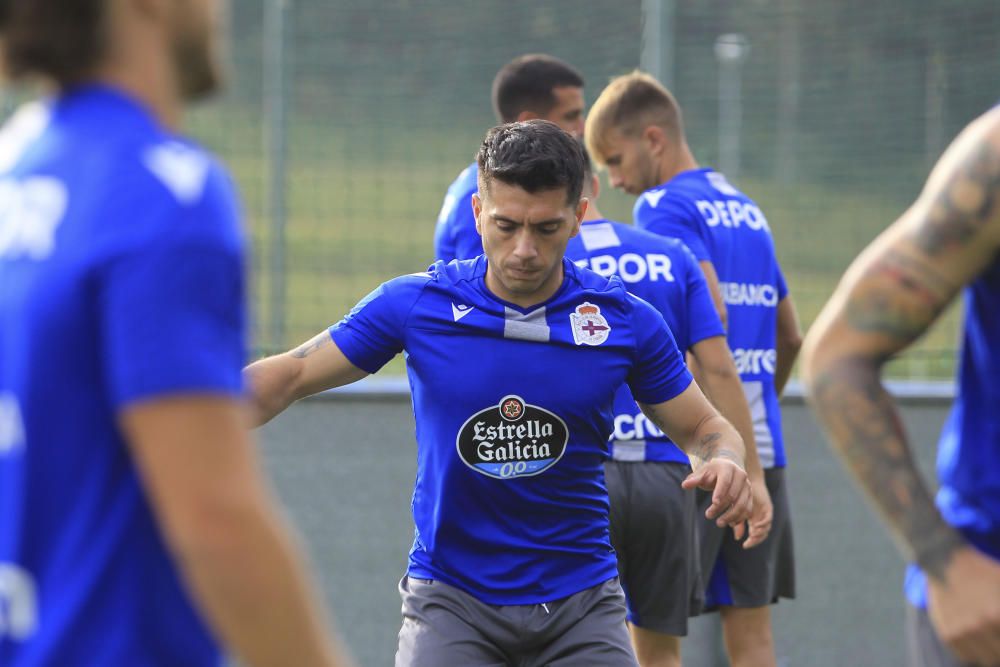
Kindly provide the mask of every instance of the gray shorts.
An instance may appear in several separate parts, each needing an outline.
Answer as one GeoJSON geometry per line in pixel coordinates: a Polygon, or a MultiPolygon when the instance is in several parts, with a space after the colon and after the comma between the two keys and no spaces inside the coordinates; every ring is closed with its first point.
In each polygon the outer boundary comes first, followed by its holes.
{"type": "Polygon", "coordinates": [[[774,507],[773,526],[766,541],[747,551],[735,539],[731,528],[718,528],[713,521],[705,518],[703,514],[712,501],[708,492],[698,492],[698,526],[702,576],[706,583],[704,611],[713,611],[722,606],[749,608],[761,607],[777,602],[779,598],[795,598],[794,555],[790,512],[784,468],[765,469],[765,479],[774,507]]]}
{"type": "Polygon", "coordinates": [[[906,607],[906,634],[907,659],[906,666],[911,667],[963,667],[938,637],[932,625],[926,610],[915,607],[907,602],[906,607]]]}
{"type": "Polygon", "coordinates": [[[542,604],[501,606],[485,604],[466,592],[442,582],[404,577],[399,585],[402,602],[403,621],[395,661],[396,667],[638,667],[626,625],[624,596],[617,577],[563,599],[542,604]]]}
{"type": "Polygon", "coordinates": [[[670,635],[683,636],[687,634],[688,617],[698,613],[701,607],[703,586],[699,576],[695,525],[696,500],[694,491],[686,491],[679,485],[691,471],[690,466],[681,463],[608,461],[605,465],[605,477],[610,499],[610,528],[612,544],[617,553],[619,575],[627,600],[629,622],[641,628],[670,635]]]}

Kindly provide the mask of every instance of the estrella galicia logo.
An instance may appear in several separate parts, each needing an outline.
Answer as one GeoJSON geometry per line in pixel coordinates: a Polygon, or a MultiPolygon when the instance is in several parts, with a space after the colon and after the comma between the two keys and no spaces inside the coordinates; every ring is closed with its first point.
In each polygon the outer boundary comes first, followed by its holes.
{"type": "Polygon", "coordinates": [[[540,407],[528,404],[517,395],[507,395],[496,405],[476,413],[465,422],[459,432],[456,445],[460,458],[471,468],[487,476],[499,479],[507,479],[537,475],[554,465],[564,454],[568,440],[568,429],[564,421],[553,413],[540,407]]]}

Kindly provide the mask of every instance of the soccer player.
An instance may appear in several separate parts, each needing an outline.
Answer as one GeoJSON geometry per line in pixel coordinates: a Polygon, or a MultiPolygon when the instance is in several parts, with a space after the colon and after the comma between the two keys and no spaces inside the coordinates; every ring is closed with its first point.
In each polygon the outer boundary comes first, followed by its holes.
{"type": "Polygon", "coordinates": [[[914,666],[1000,665],[1000,351],[1000,109],[995,108],[970,124],[939,160],[918,200],[858,257],[811,329],[805,344],[803,371],[813,405],[835,449],[883,517],[911,566],[906,580],[908,664],[914,666]],[[936,504],[917,468],[893,401],[880,382],[882,366],[925,332],[964,287],[965,319],[956,399],[939,440],[938,454],[939,489],[936,504]]]}
{"type": "MultiPolygon", "coordinates": [[[[619,575],[626,596],[632,641],[641,667],[672,667],[680,665],[680,637],[687,634],[687,617],[700,611],[702,591],[697,555],[695,492],[682,489],[681,483],[691,472],[688,456],[643,414],[624,384],[616,395],[610,461],[604,466],[610,502],[611,542],[617,554],[619,575]]],[[[753,547],[766,537],[771,521],[770,501],[754,444],[752,421],[723,329],[697,261],[680,241],[663,237],[603,218],[595,205],[600,183],[591,170],[588,156],[584,193],[589,202],[579,235],[569,241],[566,257],[604,276],[618,275],[629,291],[650,303],[663,315],[681,351],[691,353],[701,371],[700,385],[727,419],[736,427],[746,446],[748,471],[754,491],[754,511],[745,548],[753,547]]]]}
{"type": "Polygon", "coordinates": [[[478,154],[479,194],[472,199],[486,254],[473,260],[435,263],[428,271],[387,281],[359,303],[346,318],[294,351],[256,362],[247,369],[262,424],[300,397],[362,378],[405,350],[416,424],[418,467],[412,505],[416,528],[407,574],[400,583],[404,617],[396,665],[635,665],[608,527],[608,500],[603,473],[616,389],[626,382],[649,418],[689,454],[695,471],[683,481],[685,488],[714,488],[709,516],[723,525],[744,522],[753,506],[741,439],[694,385],[664,320],[650,305],[628,293],[622,283],[578,267],[563,256],[568,240],[577,233],[588,202],[581,197],[584,166],[579,142],[550,122],[538,120],[495,127],[487,135],[478,154]]]}
{"type": "MultiPolygon", "coordinates": [[[[499,123],[506,123],[536,119],[550,120],[575,137],[582,137],[584,125],[583,77],[571,66],[558,58],[543,54],[527,54],[516,58],[499,70],[492,84],[492,105],[499,123]]],[[[478,190],[477,164],[473,162],[456,179],[448,189],[437,221],[434,238],[435,254],[437,260],[470,259],[482,254],[483,248],[472,210],[472,197],[478,190]]]]}
{"type": "Polygon", "coordinates": [[[55,96],[26,106],[0,132],[0,663],[6,667],[72,665],[219,666],[224,646],[250,666],[348,664],[328,632],[298,550],[258,469],[256,454],[246,433],[241,374],[245,343],[243,244],[233,189],[221,167],[201,149],[175,134],[184,105],[218,86],[217,33],[221,3],[208,0],[11,0],[0,11],[0,51],[9,77],[42,81],[55,96]]]}
{"type": "Polygon", "coordinates": [[[699,167],[685,139],[681,111],[673,97],[654,77],[637,72],[614,79],[594,104],[586,129],[587,145],[596,161],[607,166],[612,185],[639,196],[633,212],[637,226],[684,242],[701,265],[723,324],[727,323],[728,338],[754,422],[755,438],[773,506],[773,524],[768,538],[756,549],[744,550],[735,538],[710,522],[701,522],[702,573],[709,577],[706,609],[720,608],[727,651],[734,666],[775,664],[769,605],[782,597],[794,596],[791,528],[784,472],[785,463],[778,400],[789,375],[801,341],[795,310],[779,267],[767,221],[758,207],[717,171],[699,167]]]}

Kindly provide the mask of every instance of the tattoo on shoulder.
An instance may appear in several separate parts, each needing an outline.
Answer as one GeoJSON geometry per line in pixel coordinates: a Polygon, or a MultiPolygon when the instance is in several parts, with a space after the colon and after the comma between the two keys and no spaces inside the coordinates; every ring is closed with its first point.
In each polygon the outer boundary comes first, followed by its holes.
{"type": "Polygon", "coordinates": [[[291,356],[298,358],[304,358],[315,352],[326,345],[332,340],[327,332],[323,332],[300,346],[291,352],[291,356]]]}
{"type": "Polygon", "coordinates": [[[933,202],[927,221],[921,227],[916,240],[919,246],[930,255],[937,255],[952,248],[969,243],[984,226],[995,216],[1000,198],[1000,148],[988,139],[978,143],[970,155],[965,156],[958,168],[933,202]]]}

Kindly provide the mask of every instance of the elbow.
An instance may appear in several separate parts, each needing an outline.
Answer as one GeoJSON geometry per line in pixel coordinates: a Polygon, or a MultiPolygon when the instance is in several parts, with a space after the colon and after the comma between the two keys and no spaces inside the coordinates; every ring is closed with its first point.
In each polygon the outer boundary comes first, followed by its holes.
{"type": "Polygon", "coordinates": [[[795,331],[780,334],[777,341],[777,348],[784,354],[794,357],[798,355],[802,348],[804,341],[800,332],[795,331]]]}

